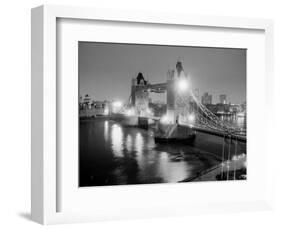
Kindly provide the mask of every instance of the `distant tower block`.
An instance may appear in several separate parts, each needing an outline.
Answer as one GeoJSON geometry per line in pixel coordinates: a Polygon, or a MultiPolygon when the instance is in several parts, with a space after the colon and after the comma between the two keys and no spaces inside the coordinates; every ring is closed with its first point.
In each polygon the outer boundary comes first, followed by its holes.
{"type": "Polygon", "coordinates": [[[131,94],[132,96],[132,105],[134,106],[136,113],[136,114],[141,116],[146,114],[148,110],[149,106],[149,93],[146,89],[146,86],[148,83],[144,78],[142,73],[140,72],[135,79],[132,80],[131,94]]]}

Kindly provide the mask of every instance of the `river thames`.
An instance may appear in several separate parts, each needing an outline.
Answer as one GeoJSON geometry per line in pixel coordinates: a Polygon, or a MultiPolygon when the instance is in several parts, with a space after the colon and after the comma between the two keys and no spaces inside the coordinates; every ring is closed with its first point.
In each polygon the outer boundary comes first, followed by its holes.
{"type": "MultiPolygon", "coordinates": [[[[228,145],[229,142],[220,137],[210,135],[201,133],[197,133],[195,141],[192,145],[176,144],[160,144],[154,142],[154,132],[153,128],[146,130],[135,127],[126,127],[108,118],[100,118],[88,120],[80,120],[79,157],[79,186],[95,186],[114,185],[164,183],[174,183],[184,181],[197,175],[198,173],[220,164],[223,159],[234,157],[234,144],[228,145]],[[222,148],[229,149],[222,154],[222,148]]],[[[246,153],[246,143],[238,142],[236,155],[246,153]]],[[[245,125],[244,118],[235,120],[237,126],[241,126],[245,125]]]]}

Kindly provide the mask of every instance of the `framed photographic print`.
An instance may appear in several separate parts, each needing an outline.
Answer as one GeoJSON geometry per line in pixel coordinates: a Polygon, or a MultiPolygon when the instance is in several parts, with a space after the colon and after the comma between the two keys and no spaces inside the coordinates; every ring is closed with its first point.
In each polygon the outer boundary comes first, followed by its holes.
{"type": "Polygon", "coordinates": [[[273,26],[271,20],[218,17],[203,17],[145,12],[130,12],[59,6],[41,6],[32,10],[32,219],[43,224],[174,215],[220,211],[237,211],[266,209],[271,207],[271,154],[268,134],[273,127],[271,123],[272,93],[273,26]]]}

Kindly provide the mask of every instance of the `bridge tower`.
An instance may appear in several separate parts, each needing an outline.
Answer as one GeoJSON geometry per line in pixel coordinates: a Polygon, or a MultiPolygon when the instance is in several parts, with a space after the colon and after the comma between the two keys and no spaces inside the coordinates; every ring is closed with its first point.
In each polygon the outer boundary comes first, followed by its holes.
{"type": "Polygon", "coordinates": [[[149,93],[147,89],[148,81],[146,80],[141,72],[139,72],[137,76],[137,77],[132,79],[131,94],[131,103],[133,107],[135,110],[135,115],[144,116],[147,112],[149,108],[149,93]]]}
{"type": "Polygon", "coordinates": [[[167,77],[167,116],[170,122],[175,123],[176,123],[179,118],[183,116],[186,116],[189,110],[189,103],[186,103],[186,99],[188,94],[188,88],[181,90],[181,85],[179,85],[183,83],[187,84],[188,78],[184,71],[183,66],[181,61],[176,62],[176,66],[175,70],[168,70],[167,77]]]}
{"type": "Polygon", "coordinates": [[[167,101],[167,116],[170,122],[175,123],[177,114],[176,113],[176,97],[175,93],[176,89],[175,72],[174,70],[168,70],[167,75],[167,101]]]}

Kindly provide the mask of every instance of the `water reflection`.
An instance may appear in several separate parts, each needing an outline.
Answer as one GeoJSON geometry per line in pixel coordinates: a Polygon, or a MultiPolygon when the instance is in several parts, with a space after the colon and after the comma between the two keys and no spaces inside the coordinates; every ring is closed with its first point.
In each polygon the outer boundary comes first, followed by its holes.
{"type": "Polygon", "coordinates": [[[129,133],[126,138],[126,149],[130,152],[131,152],[133,148],[133,144],[132,137],[129,133]]]}
{"type": "MultiPolygon", "coordinates": [[[[80,186],[110,185],[123,184],[178,182],[193,176],[199,171],[218,164],[218,159],[221,155],[222,144],[216,137],[198,134],[194,146],[182,145],[165,145],[155,144],[153,136],[153,130],[146,130],[129,127],[124,127],[113,121],[101,119],[80,122],[80,137],[79,166],[80,178],[79,182],[80,186]],[[215,158],[210,155],[206,154],[208,151],[217,155],[215,158]],[[198,152],[205,153],[198,155],[198,152]]],[[[245,152],[245,146],[238,145],[238,152],[245,152]]]]}
{"type": "Polygon", "coordinates": [[[114,124],[111,127],[111,137],[112,149],[114,154],[119,157],[123,156],[123,131],[120,125],[114,124]]]}
{"type": "Polygon", "coordinates": [[[137,152],[137,153],[141,154],[143,149],[143,141],[144,143],[143,136],[139,133],[141,132],[138,132],[135,137],[135,145],[134,145],[137,152]]]}
{"type": "Polygon", "coordinates": [[[105,121],[104,124],[104,135],[105,141],[108,141],[109,136],[109,132],[108,121],[105,121]]]}
{"type": "Polygon", "coordinates": [[[144,142],[143,137],[140,132],[137,132],[135,136],[134,150],[136,151],[136,156],[139,162],[140,166],[144,165],[143,164],[143,146],[144,148],[143,144],[144,142]]]}

